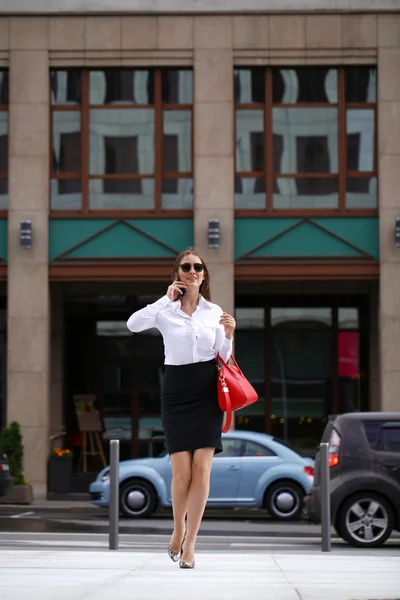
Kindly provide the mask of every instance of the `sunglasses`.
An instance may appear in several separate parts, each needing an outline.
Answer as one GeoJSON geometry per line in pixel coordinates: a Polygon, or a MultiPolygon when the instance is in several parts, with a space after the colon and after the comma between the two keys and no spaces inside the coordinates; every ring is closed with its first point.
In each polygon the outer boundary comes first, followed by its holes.
{"type": "Polygon", "coordinates": [[[180,265],[180,267],[184,273],[189,273],[193,265],[195,271],[195,272],[200,273],[204,270],[204,265],[201,263],[194,263],[196,264],[192,265],[189,263],[184,263],[180,265]]]}

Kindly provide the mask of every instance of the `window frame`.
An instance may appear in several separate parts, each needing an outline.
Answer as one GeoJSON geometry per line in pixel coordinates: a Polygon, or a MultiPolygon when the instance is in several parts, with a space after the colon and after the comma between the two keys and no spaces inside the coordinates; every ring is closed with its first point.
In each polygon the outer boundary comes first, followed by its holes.
{"type": "MultiPolygon", "coordinates": [[[[264,180],[266,189],[264,208],[235,208],[235,217],[291,217],[312,216],[316,217],[337,216],[355,217],[360,216],[377,216],[379,212],[379,186],[377,165],[378,161],[378,124],[377,115],[378,103],[346,102],[345,93],[345,70],[352,66],[320,65],[316,67],[337,69],[338,96],[336,103],[321,102],[277,103],[273,101],[273,91],[272,87],[273,71],[287,68],[295,69],[308,67],[286,66],[274,67],[260,67],[264,70],[265,78],[265,102],[238,103],[234,99],[234,181],[251,178],[264,180]],[[336,108],[338,112],[338,173],[274,173],[273,135],[273,108],[336,108]],[[293,209],[273,208],[274,180],[284,178],[294,179],[303,178],[335,178],[338,182],[338,195],[339,201],[338,208],[305,208],[293,209]],[[264,172],[248,171],[238,172],[236,156],[236,116],[238,110],[263,110],[264,134],[264,172]],[[359,109],[372,110],[374,114],[374,171],[352,171],[347,169],[347,113],[348,109],[359,109]],[[366,180],[373,177],[377,178],[377,208],[346,208],[346,190],[347,180],[361,178],[366,180]]],[[[261,68],[254,65],[234,65],[234,72],[242,70],[256,70],[261,68]]],[[[361,68],[377,69],[376,65],[360,65],[361,68]]]]}
{"type": "Polygon", "coordinates": [[[193,69],[184,66],[163,68],[147,67],[88,67],[80,69],[74,68],[52,68],[49,73],[58,72],[79,71],[81,75],[81,104],[52,104],[50,97],[49,171],[50,185],[53,180],[74,179],[81,182],[82,208],[78,210],[72,209],[54,209],[51,205],[51,184],[49,194],[49,214],[51,218],[124,218],[184,218],[193,217],[194,209],[194,199],[192,209],[162,209],[162,181],[168,179],[176,181],[180,179],[192,179],[194,189],[194,96],[191,104],[180,104],[164,103],[162,96],[162,72],[167,70],[174,71],[188,71],[193,69]],[[89,159],[90,111],[98,109],[110,110],[129,109],[133,110],[142,109],[154,109],[154,172],[152,176],[132,174],[117,174],[90,175],[89,159]],[[145,70],[154,72],[154,104],[111,103],[107,104],[90,104],[90,72],[103,70],[145,70]],[[133,179],[152,179],[154,183],[154,208],[134,209],[94,209],[89,206],[89,191],[90,181],[118,179],[122,180],[133,179]],[[80,174],[62,173],[53,172],[53,114],[62,111],[74,111],[80,113],[80,149],[81,153],[80,174]],[[191,143],[190,172],[165,172],[163,166],[163,149],[164,113],[171,111],[189,111],[191,118],[191,143]]]}

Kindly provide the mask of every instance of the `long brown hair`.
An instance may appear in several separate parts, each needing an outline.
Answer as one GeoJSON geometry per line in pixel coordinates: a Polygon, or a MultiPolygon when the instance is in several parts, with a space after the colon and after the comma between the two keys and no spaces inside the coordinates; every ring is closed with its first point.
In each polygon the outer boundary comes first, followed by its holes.
{"type": "Polygon", "coordinates": [[[188,249],[183,251],[179,254],[175,260],[172,273],[172,279],[173,281],[177,278],[179,269],[182,259],[189,255],[194,255],[199,257],[203,265],[204,269],[204,279],[200,287],[200,293],[206,301],[211,301],[211,297],[210,280],[209,272],[205,262],[199,252],[194,249],[188,249]]]}

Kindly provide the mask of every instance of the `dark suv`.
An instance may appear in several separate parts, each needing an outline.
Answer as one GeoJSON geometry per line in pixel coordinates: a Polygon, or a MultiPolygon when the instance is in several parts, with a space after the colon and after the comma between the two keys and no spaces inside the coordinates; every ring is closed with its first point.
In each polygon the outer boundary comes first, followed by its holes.
{"type": "Polygon", "coordinates": [[[12,481],[9,470],[9,466],[5,455],[0,453],[0,498],[6,495],[11,487],[12,481]]]}
{"type": "MultiPolygon", "coordinates": [[[[374,412],[376,413],[351,413],[330,417],[321,441],[329,443],[330,489],[332,523],[338,535],[351,544],[360,547],[377,547],[382,545],[389,537],[393,530],[400,530],[400,413],[374,412]]],[[[305,500],[305,511],[308,518],[320,523],[320,454],[316,455],[314,484],[305,500]]]]}

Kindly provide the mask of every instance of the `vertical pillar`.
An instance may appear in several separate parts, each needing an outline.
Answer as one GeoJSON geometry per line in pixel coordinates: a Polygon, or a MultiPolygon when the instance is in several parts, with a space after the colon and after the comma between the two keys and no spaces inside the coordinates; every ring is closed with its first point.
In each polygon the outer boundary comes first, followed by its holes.
{"type": "Polygon", "coordinates": [[[393,78],[393,74],[400,71],[400,38],[398,34],[400,26],[400,15],[379,15],[378,20],[378,83],[379,87],[378,104],[379,116],[378,121],[379,143],[379,205],[380,227],[380,320],[381,378],[381,409],[387,411],[400,409],[399,395],[400,383],[400,354],[399,350],[400,330],[400,249],[395,247],[395,219],[400,216],[400,204],[398,192],[400,185],[400,87],[399,78],[393,78]]]}
{"type": "Polygon", "coordinates": [[[195,245],[202,254],[210,270],[211,280],[212,300],[228,312],[232,313],[234,309],[234,143],[233,127],[234,119],[232,18],[227,16],[195,16],[194,43],[195,82],[194,87],[195,92],[194,109],[195,121],[194,132],[195,202],[194,213],[195,245]],[[221,243],[219,249],[209,249],[207,242],[208,219],[220,219],[221,243]]]}
{"type": "Polygon", "coordinates": [[[47,475],[49,400],[49,320],[48,245],[49,107],[48,19],[43,18],[15,18],[11,19],[10,53],[9,174],[10,179],[8,233],[8,336],[7,387],[7,422],[15,420],[21,424],[24,444],[24,471],[37,499],[46,495],[47,475]],[[19,246],[19,229],[21,220],[32,220],[33,241],[31,249],[25,250],[19,246]]]}

